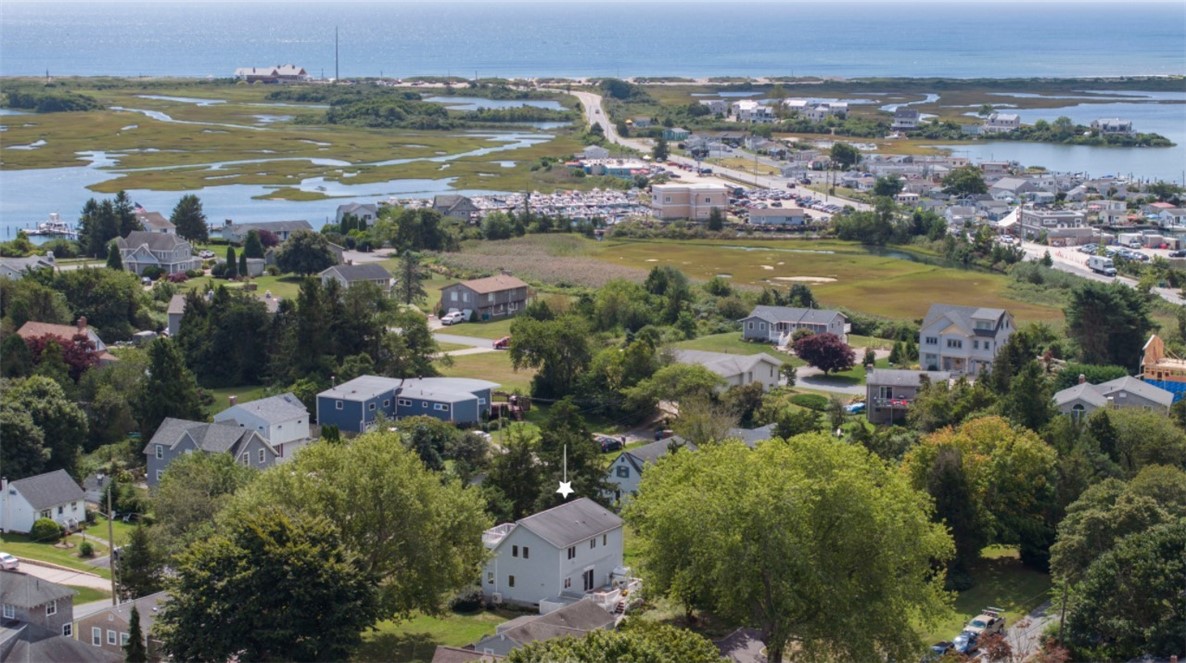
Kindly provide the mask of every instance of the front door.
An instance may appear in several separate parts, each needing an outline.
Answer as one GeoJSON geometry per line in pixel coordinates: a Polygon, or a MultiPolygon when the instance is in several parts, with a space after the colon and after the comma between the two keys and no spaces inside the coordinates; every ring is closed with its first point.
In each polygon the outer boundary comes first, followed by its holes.
{"type": "Polygon", "coordinates": [[[591,591],[594,587],[594,569],[589,569],[583,573],[583,590],[586,592],[591,591]]]}

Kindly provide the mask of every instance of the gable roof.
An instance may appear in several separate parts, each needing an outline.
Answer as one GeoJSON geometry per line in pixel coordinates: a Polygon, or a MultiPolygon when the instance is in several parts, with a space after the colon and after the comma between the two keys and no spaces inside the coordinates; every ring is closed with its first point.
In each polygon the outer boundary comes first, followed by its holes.
{"type": "Polygon", "coordinates": [[[229,407],[219,413],[220,416],[237,409],[254,415],[270,423],[281,423],[296,418],[308,417],[309,413],[303,403],[291,392],[237,404],[229,407]]]}
{"type": "Polygon", "coordinates": [[[1107,399],[1104,395],[1100,393],[1096,386],[1088,383],[1081,383],[1057,392],[1052,397],[1057,406],[1063,406],[1076,400],[1080,400],[1097,407],[1103,407],[1107,405],[1107,399]]]}
{"type": "Polygon", "coordinates": [[[744,443],[751,448],[755,447],[758,442],[768,440],[774,437],[775,424],[768,424],[758,428],[749,429],[743,428],[734,428],[729,430],[728,437],[740,439],[744,443]]]}
{"type": "Polygon", "coordinates": [[[142,231],[132,231],[126,237],[122,237],[116,240],[117,247],[121,249],[134,249],[145,245],[150,251],[171,251],[182,246],[188,247],[191,245],[185,239],[175,234],[167,234],[158,232],[142,231]]]}
{"type": "Polygon", "coordinates": [[[20,624],[13,627],[0,627],[0,661],[28,661],[86,663],[117,663],[124,660],[123,656],[101,648],[88,645],[83,642],[35,624],[20,624]]]}
{"type": "Polygon", "coordinates": [[[476,662],[483,663],[493,661],[501,660],[505,657],[489,654],[483,654],[474,650],[441,645],[437,645],[431,663],[463,663],[476,662]]]}
{"type": "Polygon", "coordinates": [[[434,196],[432,206],[433,209],[447,213],[455,210],[476,211],[476,207],[468,197],[456,194],[441,194],[434,196]]]}
{"type": "Polygon", "coordinates": [[[519,520],[517,526],[525,528],[557,548],[565,548],[622,526],[623,520],[607,509],[587,498],[583,497],[519,520]]]}
{"type": "Polygon", "coordinates": [[[12,605],[23,608],[33,608],[57,600],[71,598],[77,593],[68,587],[16,571],[7,571],[0,571],[0,603],[12,605]]]}
{"type": "Polygon", "coordinates": [[[281,232],[294,232],[300,230],[313,230],[311,224],[306,220],[282,220],[284,221],[255,222],[236,224],[231,224],[223,227],[224,231],[229,230],[232,234],[245,236],[251,230],[266,230],[274,233],[281,232]]]}
{"type": "Polygon", "coordinates": [[[91,619],[95,615],[113,615],[121,619],[126,623],[130,622],[132,606],[134,606],[139,614],[142,631],[146,634],[151,633],[152,627],[169,597],[167,591],[162,591],[144,596],[131,601],[125,602],[118,605],[109,607],[86,616],[91,619]]]}
{"type": "Polygon", "coordinates": [[[175,228],[175,224],[158,212],[151,212],[138,210],[135,215],[138,220],[147,228],[168,229],[175,228]]]}
{"type": "Polygon", "coordinates": [[[758,305],[751,312],[747,318],[758,318],[774,324],[780,323],[805,324],[818,324],[827,325],[837,316],[845,317],[842,313],[834,310],[758,305]]]}
{"type": "Polygon", "coordinates": [[[783,361],[766,353],[758,353],[751,355],[741,355],[694,350],[677,349],[672,352],[676,361],[680,363],[701,365],[711,371],[726,378],[751,371],[759,364],[766,362],[779,366],[783,365],[783,361]]]}
{"type": "Polygon", "coordinates": [[[526,283],[516,277],[506,274],[499,274],[493,276],[454,283],[441,287],[442,290],[459,285],[463,286],[479,294],[488,294],[508,290],[529,287],[526,283]]]}
{"type": "Polygon", "coordinates": [[[971,335],[978,332],[984,334],[995,335],[997,328],[990,330],[976,330],[972,320],[992,320],[996,322],[998,328],[1002,316],[1009,315],[1005,309],[961,306],[941,304],[932,304],[925,317],[922,326],[924,330],[939,321],[946,320],[950,324],[954,324],[964,334],[971,335]]]}
{"type": "Polygon", "coordinates": [[[34,510],[41,510],[65,503],[84,499],[84,491],[65,470],[60,469],[55,471],[21,479],[10,483],[10,488],[17,490],[34,510]]]}
{"type": "Polygon", "coordinates": [[[637,472],[641,473],[645,465],[652,463],[670,452],[672,444],[681,445],[689,451],[697,451],[697,446],[691,442],[676,436],[671,438],[655,441],[641,446],[623,450],[611,464],[616,463],[619,458],[625,458],[637,472]]]}
{"type": "Polygon", "coordinates": [[[154,445],[159,444],[174,448],[185,438],[190,438],[198,449],[210,453],[235,452],[253,437],[258,437],[263,445],[274,453],[276,452],[267,441],[255,431],[247,430],[236,425],[222,422],[210,423],[190,421],[168,417],[162,422],[145,448],[144,453],[149,453],[154,445]]]}
{"type": "Polygon", "coordinates": [[[1168,408],[1173,404],[1173,394],[1166,390],[1130,376],[1127,376],[1098,384],[1097,387],[1104,396],[1109,396],[1121,391],[1126,391],[1157,403],[1168,408]]]}
{"type": "Polygon", "coordinates": [[[948,381],[951,377],[950,372],[942,371],[922,371],[894,369],[875,369],[868,372],[866,384],[872,386],[884,386],[917,387],[921,386],[923,376],[927,377],[932,383],[948,381]]]}
{"type": "Polygon", "coordinates": [[[27,257],[0,257],[0,265],[19,273],[28,270],[35,270],[45,268],[56,268],[56,263],[52,251],[46,254],[27,257]]]}
{"type": "Polygon", "coordinates": [[[514,619],[515,625],[505,629],[499,628],[496,634],[482,639],[475,645],[475,649],[480,650],[493,643],[509,641],[521,646],[532,642],[548,640],[567,636],[578,637],[594,630],[611,628],[615,622],[615,617],[592,600],[582,599],[543,615],[514,619]]]}
{"type": "Polygon", "coordinates": [[[375,281],[379,280],[390,281],[391,275],[383,266],[377,263],[365,263],[361,264],[345,264],[332,266],[321,272],[319,276],[324,276],[332,272],[337,274],[348,283],[359,281],[375,281]]]}
{"type": "Polygon", "coordinates": [[[186,296],[181,294],[176,294],[171,297],[167,310],[167,315],[183,315],[186,307],[186,296]]]}

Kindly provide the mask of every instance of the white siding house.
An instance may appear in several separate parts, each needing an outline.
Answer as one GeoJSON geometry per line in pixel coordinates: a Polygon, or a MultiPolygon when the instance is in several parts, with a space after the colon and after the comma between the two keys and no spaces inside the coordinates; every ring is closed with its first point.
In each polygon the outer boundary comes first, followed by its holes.
{"type": "Polygon", "coordinates": [[[780,379],[780,369],[783,363],[780,359],[765,353],[759,353],[751,355],[741,355],[694,350],[676,349],[673,354],[677,363],[700,365],[722,377],[726,383],[724,389],[736,386],[744,386],[754,383],[762,384],[764,390],[769,390],[777,386],[780,379]]]}
{"type": "Polygon", "coordinates": [[[0,531],[28,533],[38,518],[49,518],[69,530],[77,529],[85,519],[84,491],[65,470],[59,470],[11,482],[0,478],[0,531]]]}
{"type": "Polygon", "coordinates": [[[219,423],[236,423],[241,428],[255,431],[267,441],[275,450],[278,456],[278,463],[290,459],[295,451],[310,441],[310,415],[303,403],[290,392],[279,395],[233,405],[214,415],[214,422],[219,423]]]}
{"type": "Polygon", "coordinates": [[[558,606],[578,600],[586,595],[611,586],[617,578],[625,578],[627,571],[623,566],[623,521],[617,515],[587,498],[579,498],[512,523],[498,525],[483,533],[483,542],[491,553],[482,576],[482,593],[488,601],[546,609],[546,605],[558,606]]]}
{"type": "Polygon", "coordinates": [[[947,371],[956,376],[964,375],[974,377],[991,367],[997,353],[1015,331],[1013,316],[1003,309],[969,307],[933,304],[924,319],[920,332],[919,347],[921,369],[928,371],[947,371]]]}

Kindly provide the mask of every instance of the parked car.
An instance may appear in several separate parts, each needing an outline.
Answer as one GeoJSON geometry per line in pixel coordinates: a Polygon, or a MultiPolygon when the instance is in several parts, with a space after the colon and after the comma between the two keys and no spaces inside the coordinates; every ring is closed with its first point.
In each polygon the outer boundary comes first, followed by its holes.
{"type": "Polygon", "coordinates": [[[0,552],[0,568],[7,570],[17,570],[19,567],[19,559],[8,553],[0,552]]]}
{"type": "Polygon", "coordinates": [[[962,654],[969,654],[973,652],[977,649],[977,644],[979,635],[972,631],[964,630],[952,640],[953,647],[956,651],[962,654]]]}
{"type": "Polygon", "coordinates": [[[845,409],[848,414],[858,414],[864,412],[866,408],[866,402],[858,402],[856,403],[852,403],[846,406],[845,409]]]}
{"type": "Polygon", "coordinates": [[[602,453],[622,450],[623,446],[623,443],[621,439],[606,435],[600,434],[594,435],[594,440],[598,445],[602,453]]]}
{"type": "Polygon", "coordinates": [[[932,645],[922,659],[922,663],[933,663],[937,661],[955,648],[950,641],[942,641],[932,645]]]}
{"type": "Polygon", "coordinates": [[[984,610],[977,616],[968,622],[964,629],[977,633],[979,635],[985,635],[1003,633],[1005,628],[1005,619],[1000,609],[990,606],[984,610]]]}
{"type": "Polygon", "coordinates": [[[509,344],[511,340],[511,336],[505,336],[498,339],[493,342],[493,348],[497,350],[505,349],[509,348],[509,344]]]}
{"type": "Polygon", "coordinates": [[[1186,258],[1186,250],[1173,250],[1168,253],[1168,256],[1172,258],[1186,258]]]}
{"type": "Polygon", "coordinates": [[[203,259],[213,259],[215,256],[214,252],[208,250],[204,250],[199,253],[199,257],[203,259]]]}
{"type": "Polygon", "coordinates": [[[451,325],[463,322],[465,321],[465,315],[460,311],[450,311],[440,318],[443,325],[451,325]]]}

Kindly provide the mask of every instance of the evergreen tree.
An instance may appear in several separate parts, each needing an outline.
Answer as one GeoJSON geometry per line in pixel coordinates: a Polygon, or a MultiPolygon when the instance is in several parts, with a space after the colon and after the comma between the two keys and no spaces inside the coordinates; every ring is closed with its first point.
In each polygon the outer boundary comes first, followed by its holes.
{"type": "Polygon", "coordinates": [[[246,253],[239,254],[238,263],[238,273],[240,277],[246,278],[249,276],[248,271],[247,261],[247,257],[246,253]]]}
{"type": "Polygon", "coordinates": [[[331,363],[326,351],[330,346],[330,321],[328,315],[328,302],[320,282],[316,278],[308,277],[302,281],[297,299],[295,334],[295,352],[290,362],[296,370],[296,375],[300,377],[311,375],[328,375],[329,367],[331,363]]]}
{"type": "Polygon", "coordinates": [[[140,616],[138,610],[133,603],[129,619],[128,641],[123,647],[125,654],[125,659],[126,663],[148,663],[148,655],[145,640],[140,621],[140,616]]]}
{"type": "Polygon", "coordinates": [[[228,246],[227,248],[225,264],[226,264],[226,270],[225,274],[228,279],[234,279],[238,277],[239,272],[238,267],[238,263],[236,259],[236,253],[233,246],[228,246]]]}
{"type": "Polygon", "coordinates": [[[109,245],[106,266],[111,269],[121,271],[123,270],[123,266],[121,254],[116,244],[114,242],[109,245]]]}
{"type": "Polygon", "coordinates": [[[420,264],[419,255],[409,250],[404,252],[401,258],[395,289],[397,298],[403,305],[411,305],[426,299],[427,294],[423,284],[424,273],[420,264]]]}
{"type": "Polygon", "coordinates": [[[542,484],[537,509],[544,509],[561,504],[572,497],[563,497],[555,491],[565,476],[565,463],[567,467],[567,481],[571,482],[575,496],[587,497],[596,501],[603,501],[608,487],[600,456],[600,450],[571,397],[567,397],[552,405],[548,413],[548,417],[541,428],[541,443],[537,454],[542,468],[542,484]]]}
{"type": "Polygon", "coordinates": [[[132,202],[125,191],[119,191],[116,196],[113,205],[119,237],[125,237],[131,232],[144,229],[142,225],[135,214],[132,202]]]}
{"type": "Polygon", "coordinates": [[[654,146],[652,155],[655,162],[663,162],[667,160],[669,156],[669,148],[667,140],[664,138],[660,137],[654,146]]]}
{"type": "Polygon", "coordinates": [[[876,360],[876,356],[875,352],[872,347],[868,347],[865,351],[863,361],[863,365],[867,367],[875,365],[876,360]]]}
{"type": "Polygon", "coordinates": [[[1050,383],[1037,360],[1031,360],[1022,366],[1012,381],[1010,390],[1002,402],[1002,410],[1013,422],[1034,431],[1040,431],[1055,413],[1052,404],[1052,391],[1050,383]]]}
{"type": "Polygon", "coordinates": [[[143,525],[138,525],[131,533],[128,544],[121,549],[116,570],[117,588],[121,600],[133,600],[160,591],[163,585],[162,562],[153,548],[147,531],[143,525]]]}
{"type": "Polygon", "coordinates": [[[142,384],[140,392],[136,397],[135,407],[142,434],[147,440],[166,417],[195,420],[205,420],[197,384],[194,376],[185,365],[181,353],[173,340],[159,337],[148,346],[149,363],[149,374],[142,384]]]}
{"type": "Polygon", "coordinates": [[[718,207],[713,207],[710,212],[707,224],[708,231],[720,231],[723,229],[725,221],[723,211],[718,207]]]}
{"type": "Polygon", "coordinates": [[[0,376],[8,378],[17,378],[29,376],[33,370],[33,357],[25,340],[17,334],[13,333],[6,336],[0,346],[0,376]]]}
{"type": "Polygon", "coordinates": [[[65,393],[72,394],[76,385],[71,379],[69,373],[69,367],[64,358],[62,347],[58,342],[46,342],[40,356],[36,358],[37,364],[33,371],[33,375],[42,376],[49,378],[59,385],[65,393]]]}
{"type": "Polygon", "coordinates": [[[198,197],[192,194],[187,194],[181,198],[173,210],[170,220],[176,227],[176,231],[178,235],[192,242],[205,243],[209,241],[207,219],[202,209],[202,205],[198,197]]]}
{"type": "Polygon", "coordinates": [[[98,234],[98,217],[99,211],[97,201],[92,197],[86,201],[79,217],[79,226],[78,230],[80,250],[83,255],[93,256],[95,249],[94,241],[98,234]]]}
{"type": "Polygon", "coordinates": [[[261,259],[265,257],[264,252],[264,248],[258,231],[254,230],[250,230],[245,239],[243,249],[243,256],[250,258],[256,258],[261,259]]]}

